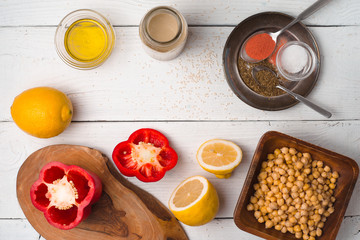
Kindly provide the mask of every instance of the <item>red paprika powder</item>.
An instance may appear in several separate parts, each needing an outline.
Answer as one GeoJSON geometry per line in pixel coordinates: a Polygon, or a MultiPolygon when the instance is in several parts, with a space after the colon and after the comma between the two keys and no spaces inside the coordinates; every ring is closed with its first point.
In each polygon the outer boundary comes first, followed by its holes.
{"type": "Polygon", "coordinates": [[[269,34],[265,33],[261,33],[254,36],[249,39],[246,44],[245,49],[247,55],[251,58],[257,60],[262,60],[266,58],[273,52],[275,47],[275,43],[269,34]]]}

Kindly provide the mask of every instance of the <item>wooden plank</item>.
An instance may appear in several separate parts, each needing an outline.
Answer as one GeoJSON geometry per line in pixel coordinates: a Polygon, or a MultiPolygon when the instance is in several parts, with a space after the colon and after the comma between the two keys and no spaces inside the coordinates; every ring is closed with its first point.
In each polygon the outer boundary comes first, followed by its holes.
{"type": "Polygon", "coordinates": [[[40,239],[40,237],[38,233],[37,233],[26,219],[0,219],[0,239],[23,240],[36,240],[40,239]]]}
{"type": "MultiPolygon", "coordinates": [[[[176,8],[183,13],[189,24],[196,25],[235,25],[249,16],[259,12],[270,11],[280,11],[295,16],[312,4],[316,0],[304,0],[300,1],[286,0],[261,0],[245,1],[231,0],[227,1],[217,0],[206,0],[198,1],[186,0],[164,1],[142,1],[138,0],[116,1],[107,0],[103,1],[82,0],[78,1],[60,0],[38,1],[10,1],[2,0],[0,3],[0,25],[5,26],[53,25],[57,25],[65,15],[77,9],[88,8],[99,11],[111,20],[112,24],[119,25],[138,25],[141,19],[146,12],[153,7],[161,5],[168,5],[176,8]]],[[[351,25],[360,24],[360,18],[358,11],[360,8],[360,3],[356,0],[337,0],[330,3],[318,12],[305,21],[307,24],[318,25],[351,25]]]]}
{"type": "MultiPolygon", "coordinates": [[[[216,219],[207,224],[199,227],[192,227],[184,225],[183,226],[188,235],[189,239],[202,240],[216,240],[220,239],[227,240],[235,239],[250,240],[258,240],[263,239],[245,232],[237,228],[232,219],[216,219]]],[[[34,239],[45,240],[44,238],[39,236],[32,227],[26,219],[16,220],[8,220],[0,219],[0,235],[1,239],[22,240],[27,240],[34,239]]],[[[359,240],[360,224],[360,216],[356,216],[354,217],[346,217],[343,221],[336,240],[359,240]]]]}
{"type": "MultiPolygon", "coordinates": [[[[208,224],[196,228],[185,226],[184,227],[190,239],[202,240],[219,239],[229,240],[233,239],[252,240],[263,239],[256,236],[252,235],[237,228],[232,219],[216,219],[208,224]]],[[[359,240],[360,222],[360,215],[355,217],[346,217],[343,221],[340,229],[337,236],[337,240],[359,240]]]]}
{"type": "MultiPolygon", "coordinates": [[[[63,63],[55,52],[53,44],[54,28],[1,28],[0,53],[2,80],[0,108],[0,120],[11,121],[9,109],[15,96],[26,89],[38,86],[51,86],[63,91],[69,95],[74,104],[75,114],[73,120],[77,121],[120,120],[321,120],[325,118],[302,104],[298,104],[290,109],[275,112],[263,111],[250,107],[235,96],[226,83],[222,63],[222,51],[227,38],[233,28],[229,27],[190,27],[190,37],[184,53],[177,59],[167,62],[162,62],[149,58],[142,49],[138,35],[138,29],[134,27],[116,28],[118,41],[111,57],[99,68],[87,71],[75,70],[63,63]]],[[[357,45],[360,40],[359,27],[333,27],[319,28],[311,28],[319,42],[323,63],[320,77],[317,84],[309,96],[309,99],[330,110],[333,114],[332,120],[340,119],[360,119],[360,83],[358,79],[360,69],[357,65],[360,49],[357,45]]]]}
{"type": "MultiPolygon", "coordinates": [[[[10,122],[0,123],[0,150],[2,154],[2,167],[0,177],[0,190],[7,198],[0,198],[0,218],[20,218],[24,216],[18,205],[16,197],[16,177],[18,169],[29,155],[36,150],[52,144],[72,144],[81,145],[96,148],[111,158],[112,151],[116,144],[127,139],[130,134],[137,129],[147,127],[154,128],[161,131],[168,137],[172,147],[179,153],[179,163],[173,170],[169,171],[161,181],[154,183],[144,183],[134,178],[127,178],[133,183],[154,195],[166,206],[172,191],[183,179],[195,175],[202,175],[206,177],[213,183],[219,194],[221,206],[217,217],[232,217],[235,206],[243,185],[255,148],[262,134],[270,130],[276,130],[350,157],[360,163],[360,142],[359,135],[360,121],[343,121],[330,123],[321,121],[310,122],[304,121],[285,122],[280,120],[272,122],[145,122],[108,122],[72,123],[66,131],[57,137],[46,139],[38,139],[27,135],[17,128],[15,124],[10,122]],[[227,139],[235,142],[243,149],[244,157],[242,162],[229,179],[218,179],[213,175],[203,170],[198,164],[195,157],[197,149],[203,142],[213,138],[227,139]]],[[[360,197],[360,188],[356,187],[345,215],[360,215],[360,205],[356,202],[360,197]]]]}

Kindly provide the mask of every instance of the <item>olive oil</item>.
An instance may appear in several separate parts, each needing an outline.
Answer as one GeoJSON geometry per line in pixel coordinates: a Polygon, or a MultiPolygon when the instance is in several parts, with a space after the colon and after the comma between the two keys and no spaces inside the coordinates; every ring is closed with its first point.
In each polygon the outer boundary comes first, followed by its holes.
{"type": "Polygon", "coordinates": [[[92,61],[102,56],[106,49],[109,41],[107,32],[103,26],[98,22],[92,19],[81,19],[70,25],[66,32],[64,42],[65,48],[69,55],[75,59],[81,62],[85,62],[92,61]]]}

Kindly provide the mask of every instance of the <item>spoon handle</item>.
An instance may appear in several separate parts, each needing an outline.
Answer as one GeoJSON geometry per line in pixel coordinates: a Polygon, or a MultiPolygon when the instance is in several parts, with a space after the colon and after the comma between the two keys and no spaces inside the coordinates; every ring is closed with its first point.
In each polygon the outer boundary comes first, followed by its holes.
{"type": "Polygon", "coordinates": [[[318,10],[332,0],[319,0],[317,1],[297,16],[299,17],[296,18],[281,30],[280,34],[284,31],[286,30],[298,22],[305,19],[318,10]]]}
{"type": "Polygon", "coordinates": [[[298,94],[295,93],[280,85],[279,85],[276,87],[286,92],[292,96],[297,100],[303,103],[309,107],[316,111],[327,118],[329,118],[333,115],[330,112],[313,103],[307,99],[298,94]]]}

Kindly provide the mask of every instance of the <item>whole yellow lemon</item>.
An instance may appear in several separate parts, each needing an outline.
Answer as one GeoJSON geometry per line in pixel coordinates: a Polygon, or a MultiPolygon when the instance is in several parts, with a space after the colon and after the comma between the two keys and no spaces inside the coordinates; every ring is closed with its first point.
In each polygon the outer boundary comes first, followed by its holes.
{"type": "Polygon", "coordinates": [[[18,126],[22,130],[33,136],[41,138],[48,138],[56,136],[63,132],[69,125],[71,121],[73,113],[73,108],[70,99],[62,92],[56,89],[48,87],[37,87],[35,88],[29,89],[16,96],[11,107],[11,114],[14,121],[18,126]]]}

